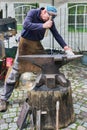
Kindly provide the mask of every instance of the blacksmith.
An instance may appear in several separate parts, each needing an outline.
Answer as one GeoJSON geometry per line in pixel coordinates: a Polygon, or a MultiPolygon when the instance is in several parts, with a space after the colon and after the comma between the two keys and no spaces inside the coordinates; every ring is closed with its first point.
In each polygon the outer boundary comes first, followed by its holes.
{"type": "Polygon", "coordinates": [[[28,12],[26,17],[25,18],[23,25],[23,29],[20,37],[18,49],[15,60],[13,65],[12,70],[4,85],[4,93],[1,95],[0,100],[0,112],[6,111],[7,109],[7,102],[12,93],[15,86],[16,82],[19,78],[19,73],[18,68],[19,70],[18,63],[18,55],[22,55],[37,54],[44,54],[46,53],[43,47],[40,42],[44,37],[45,35],[46,30],[49,29],[60,46],[64,49],[66,53],[74,55],[71,48],[69,47],[68,46],[58,32],[55,26],[54,19],[55,18],[57,13],[57,9],[53,6],[47,6],[46,8],[42,7],[43,8],[33,9],[32,9],[28,12]],[[51,15],[51,20],[50,18],[51,15]]]}

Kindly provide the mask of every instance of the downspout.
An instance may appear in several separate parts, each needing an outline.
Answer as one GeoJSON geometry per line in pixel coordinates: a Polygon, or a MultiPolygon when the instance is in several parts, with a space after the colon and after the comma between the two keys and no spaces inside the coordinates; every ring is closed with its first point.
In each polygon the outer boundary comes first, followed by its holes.
{"type": "MultiPolygon", "coordinates": [[[[52,35],[52,50],[54,50],[54,37],[52,35]]],[[[54,6],[54,0],[52,0],[52,6],[54,6]]],[[[51,52],[52,52],[52,51],[51,50],[51,52]]]]}
{"type": "Polygon", "coordinates": [[[8,9],[7,3],[5,4],[6,14],[6,19],[8,16],[8,11],[7,13],[8,9]]]}

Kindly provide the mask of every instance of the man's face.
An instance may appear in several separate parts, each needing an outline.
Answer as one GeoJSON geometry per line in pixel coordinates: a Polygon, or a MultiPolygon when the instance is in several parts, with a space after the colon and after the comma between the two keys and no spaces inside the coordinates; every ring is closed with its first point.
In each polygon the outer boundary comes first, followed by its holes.
{"type": "Polygon", "coordinates": [[[49,20],[49,15],[47,11],[46,10],[46,9],[42,10],[41,11],[41,15],[40,16],[43,21],[45,21],[49,20]]]}

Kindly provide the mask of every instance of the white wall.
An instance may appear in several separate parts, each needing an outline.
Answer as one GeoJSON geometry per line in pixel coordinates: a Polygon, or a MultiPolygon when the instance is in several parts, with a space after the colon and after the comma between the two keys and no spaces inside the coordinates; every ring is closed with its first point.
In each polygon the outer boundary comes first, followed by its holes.
{"type": "Polygon", "coordinates": [[[9,2],[8,7],[8,17],[11,16],[14,18],[15,16],[14,6],[13,2],[9,2]]]}
{"type": "MultiPolygon", "coordinates": [[[[67,2],[66,4],[64,3],[62,4],[59,6],[58,5],[57,11],[58,9],[58,14],[56,18],[55,19],[56,26],[58,30],[58,31],[61,35],[67,44],[71,47],[72,47],[73,50],[78,51],[78,46],[80,49],[81,50],[87,50],[87,44],[86,46],[87,37],[87,33],[79,33],[79,37],[78,38],[78,33],[69,33],[68,31],[68,27],[67,23],[68,24],[67,9],[67,2]],[[61,14],[61,18],[60,16],[61,14]]],[[[51,34],[49,30],[48,35],[49,36],[45,37],[44,38],[42,41],[43,46],[46,48],[51,48],[53,43],[52,35],[51,34]]],[[[8,16],[14,17],[15,16],[14,11],[14,9],[13,2],[8,2],[8,16]]],[[[0,8],[3,9],[3,17],[6,17],[6,10],[5,5],[6,3],[2,1],[0,4],[0,8]]],[[[54,40],[54,48],[59,49],[61,49],[60,45],[54,40]]],[[[44,3],[40,3],[40,7],[44,6],[45,7],[49,4],[44,3]]]]}

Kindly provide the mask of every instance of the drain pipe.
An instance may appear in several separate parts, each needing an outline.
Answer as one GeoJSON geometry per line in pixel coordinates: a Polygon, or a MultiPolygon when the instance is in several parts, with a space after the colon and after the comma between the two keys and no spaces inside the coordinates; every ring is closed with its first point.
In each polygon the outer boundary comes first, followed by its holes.
{"type": "Polygon", "coordinates": [[[6,12],[6,19],[8,16],[8,6],[6,2],[5,6],[6,12]]]}
{"type": "MultiPolygon", "coordinates": [[[[54,52],[52,50],[54,50],[54,37],[52,35],[52,41],[50,42],[52,42],[51,46],[52,44],[51,48],[51,54],[54,52]]],[[[54,0],[52,0],[52,6],[54,6],[54,0]]]]}

